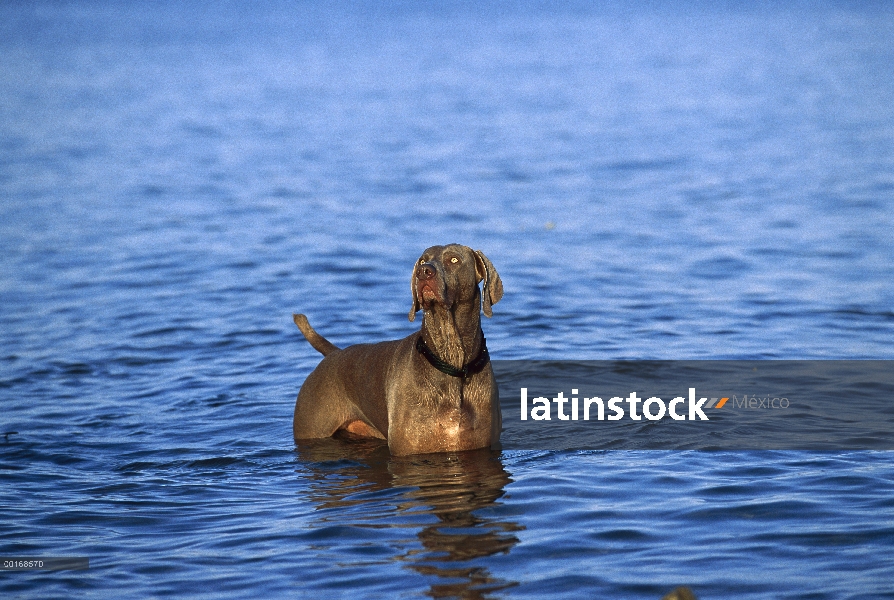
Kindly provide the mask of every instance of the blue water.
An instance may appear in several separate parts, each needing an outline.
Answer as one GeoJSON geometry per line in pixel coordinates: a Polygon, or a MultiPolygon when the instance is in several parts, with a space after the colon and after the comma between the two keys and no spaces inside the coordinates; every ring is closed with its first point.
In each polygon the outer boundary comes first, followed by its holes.
{"type": "Polygon", "coordinates": [[[690,585],[700,598],[894,598],[894,455],[889,452],[593,452],[507,451],[395,459],[378,446],[330,441],[297,449],[291,437],[291,414],[299,385],[319,359],[290,321],[299,311],[337,345],[402,337],[419,325],[408,322],[410,266],[426,246],[456,241],[484,250],[502,277],[507,292],[483,327],[495,359],[894,359],[894,12],[884,3],[761,4],[753,8],[694,2],[590,4],[499,3],[80,2],[0,3],[0,555],[89,556],[89,571],[0,573],[3,597],[555,597],[658,598],[678,584],[690,585]]]}

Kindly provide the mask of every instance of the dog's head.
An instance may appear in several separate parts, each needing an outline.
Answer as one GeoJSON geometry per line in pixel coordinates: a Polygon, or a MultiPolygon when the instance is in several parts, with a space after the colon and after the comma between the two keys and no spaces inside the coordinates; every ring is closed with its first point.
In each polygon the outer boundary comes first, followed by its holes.
{"type": "Polygon", "coordinates": [[[502,298],[503,288],[501,280],[491,261],[481,252],[459,244],[451,244],[444,246],[434,246],[425,250],[414,266],[411,278],[411,288],[413,299],[413,305],[409,315],[409,320],[414,321],[416,313],[421,309],[431,309],[437,304],[450,308],[459,303],[474,301],[477,297],[479,283],[483,281],[482,306],[484,314],[488,317],[492,316],[491,306],[502,298]]]}

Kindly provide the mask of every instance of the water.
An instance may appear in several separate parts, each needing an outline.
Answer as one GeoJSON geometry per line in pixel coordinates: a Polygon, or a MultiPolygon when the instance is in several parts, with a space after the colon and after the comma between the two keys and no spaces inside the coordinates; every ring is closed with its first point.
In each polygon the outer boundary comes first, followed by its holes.
{"type": "Polygon", "coordinates": [[[396,338],[410,334],[408,280],[412,263],[425,246],[456,241],[484,250],[502,276],[507,292],[483,327],[496,359],[891,359],[894,328],[894,208],[894,15],[886,5],[849,3],[741,8],[693,3],[590,5],[299,3],[82,3],[0,4],[0,399],[0,555],[89,556],[90,571],[0,574],[5,597],[193,596],[198,597],[657,597],[683,583],[703,598],[894,598],[894,469],[890,452],[504,452],[394,459],[377,447],[329,441],[297,449],[291,438],[291,410],[300,384],[319,359],[290,322],[299,311],[337,345],[396,338]]]}

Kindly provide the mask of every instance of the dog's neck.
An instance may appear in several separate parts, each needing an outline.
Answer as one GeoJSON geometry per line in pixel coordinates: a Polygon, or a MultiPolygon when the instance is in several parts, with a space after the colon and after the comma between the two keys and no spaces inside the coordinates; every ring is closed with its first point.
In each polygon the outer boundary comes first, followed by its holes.
{"type": "Polygon", "coordinates": [[[476,294],[474,302],[459,303],[451,308],[438,304],[424,311],[421,333],[426,344],[440,359],[452,366],[459,369],[477,357],[480,351],[482,338],[480,323],[480,295],[476,294]]]}

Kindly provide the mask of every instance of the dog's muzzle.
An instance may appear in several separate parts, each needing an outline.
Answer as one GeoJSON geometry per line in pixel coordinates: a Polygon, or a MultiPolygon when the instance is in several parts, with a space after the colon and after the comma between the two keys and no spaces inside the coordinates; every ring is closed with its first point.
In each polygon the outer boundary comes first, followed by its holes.
{"type": "Polygon", "coordinates": [[[418,298],[423,306],[428,307],[437,302],[444,303],[443,277],[438,277],[438,272],[436,267],[431,263],[424,263],[417,266],[416,273],[417,287],[416,289],[418,298]]]}

